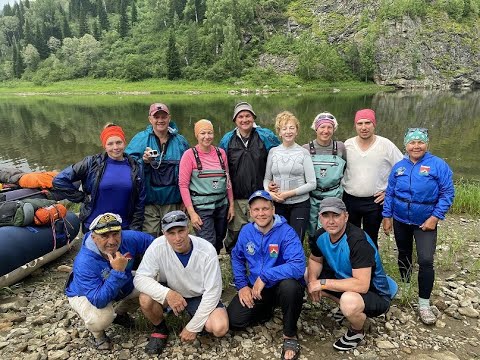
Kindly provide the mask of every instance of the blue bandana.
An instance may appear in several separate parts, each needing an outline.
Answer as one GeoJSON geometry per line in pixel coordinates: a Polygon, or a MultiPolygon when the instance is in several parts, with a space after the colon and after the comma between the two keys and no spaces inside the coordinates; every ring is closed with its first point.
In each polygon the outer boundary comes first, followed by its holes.
{"type": "Polygon", "coordinates": [[[428,133],[428,129],[422,128],[408,128],[405,134],[404,141],[404,145],[406,145],[411,141],[416,140],[421,141],[425,143],[429,143],[428,133]]]}

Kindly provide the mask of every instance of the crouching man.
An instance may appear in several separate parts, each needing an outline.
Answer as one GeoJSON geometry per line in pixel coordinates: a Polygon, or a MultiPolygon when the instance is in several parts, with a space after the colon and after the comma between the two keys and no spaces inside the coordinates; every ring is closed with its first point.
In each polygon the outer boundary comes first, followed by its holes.
{"type": "Polygon", "coordinates": [[[343,316],[350,322],[350,327],[345,334],[333,344],[334,349],[345,351],[356,348],[365,336],[363,328],[366,318],[378,316],[388,311],[390,303],[398,288],[396,283],[385,274],[378,251],[370,237],[361,229],[348,222],[348,215],[345,204],[339,198],[326,198],[320,202],[319,216],[322,227],[310,241],[311,254],[309,258],[307,271],[308,291],[313,301],[320,301],[322,296],[332,299],[339,304],[341,313],[336,320],[340,323],[343,316]]]}
{"type": "Polygon", "coordinates": [[[260,190],[253,193],[248,200],[251,217],[254,221],[245,225],[241,230],[236,244],[231,253],[232,268],[235,286],[239,293],[233,298],[228,307],[228,312],[231,328],[242,329],[253,324],[269,320],[273,315],[273,311],[276,306],[280,306],[283,314],[283,338],[282,359],[290,360],[299,358],[300,352],[300,345],[297,338],[297,322],[301,313],[303,296],[305,292],[304,274],[305,270],[305,257],[302,245],[298,236],[295,231],[286,221],[284,217],[275,214],[275,209],[272,198],[267,191],[260,190]]]}
{"type": "Polygon", "coordinates": [[[188,219],[184,212],[178,210],[167,213],[162,219],[161,223],[163,235],[155,240],[145,254],[136,274],[134,281],[135,286],[140,292],[140,307],[144,314],[154,324],[154,330],[144,350],[149,354],[160,354],[166,345],[168,334],[164,318],[164,309],[168,307],[177,315],[186,310],[192,318],[181,332],[180,337],[182,341],[193,341],[199,332],[204,329],[217,337],[223,337],[229,329],[227,312],[220,299],[222,291],[222,281],[219,262],[217,256],[216,249],[208,241],[188,234],[188,219]]]}
{"type": "Polygon", "coordinates": [[[151,235],[132,230],[121,230],[122,220],[119,215],[111,213],[105,213],[96,217],[92,222],[89,228],[91,231],[85,235],[82,246],[74,261],[73,270],[67,282],[65,292],[71,306],[85,323],[86,328],[93,334],[93,346],[100,350],[111,350],[111,342],[105,331],[112,322],[127,327],[131,327],[135,324],[127,312],[137,310],[139,292],[134,289],[132,272],[131,272],[135,257],[142,255],[154,239],[151,235]],[[114,301],[119,301],[114,308],[113,304],[114,301]]]}

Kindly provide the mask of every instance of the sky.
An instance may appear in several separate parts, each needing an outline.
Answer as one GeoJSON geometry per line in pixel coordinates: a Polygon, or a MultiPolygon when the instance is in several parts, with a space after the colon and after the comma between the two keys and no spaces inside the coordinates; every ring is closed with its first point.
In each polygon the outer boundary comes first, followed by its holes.
{"type": "Polygon", "coordinates": [[[0,0],[0,9],[2,9],[5,4],[8,3],[13,4],[14,2],[14,0],[0,0]]]}

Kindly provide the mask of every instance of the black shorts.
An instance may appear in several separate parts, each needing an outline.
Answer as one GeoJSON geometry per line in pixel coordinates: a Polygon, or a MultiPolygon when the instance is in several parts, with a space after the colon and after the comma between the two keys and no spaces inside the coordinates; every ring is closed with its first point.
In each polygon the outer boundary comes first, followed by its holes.
{"type": "MultiPolygon", "coordinates": [[[[197,297],[191,298],[185,298],[185,299],[187,303],[186,309],[190,316],[194,316],[202,299],[202,295],[197,297]]],[[[217,308],[225,308],[224,304],[220,300],[216,307],[217,308]]]]}
{"type": "MultiPolygon", "coordinates": [[[[363,299],[365,305],[364,312],[367,317],[376,317],[385,313],[389,310],[390,305],[391,301],[388,296],[382,296],[370,290],[365,294],[359,294],[363,299]]],[[[321,291],[328,293],[339,300],[342,295],[342,292],[337,292],[326,290],[321,291]]]]}

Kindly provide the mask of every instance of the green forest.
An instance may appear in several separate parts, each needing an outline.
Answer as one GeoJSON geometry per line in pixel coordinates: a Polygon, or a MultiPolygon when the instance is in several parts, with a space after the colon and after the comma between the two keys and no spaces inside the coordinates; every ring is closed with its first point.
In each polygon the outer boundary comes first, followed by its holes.
{"type": "Polygon", "coordinates": [[[352,31],[356,31],[363,41],[329,42],[329,33],[353,23],[344,15],[328,14],[328,24],[318,24],[314,10],[324,2],[309,0],[31,0],[23,0],[3,7],[0,17],[0,81],[20,79],[39,85],[58,81],[82,78],[139,80],[150,79],[175,79],[222,81],[240,79],[259,82],[279,76],[279,72],[267,63],[260,64],[259,59],[266,54],[285,59],[289,65],[281,75],[305,81],[318,80],[330,82],[347,81],[372,81],[375,70],[375,38],[385,29],[381,26],[385,20],[408,16],[422,19],[429,16],[446,15],[451,23],[459,24],[479,21],[480,0],[380,0],[377,6],[365,6],[352,31]]]}

